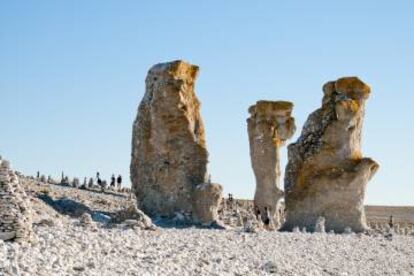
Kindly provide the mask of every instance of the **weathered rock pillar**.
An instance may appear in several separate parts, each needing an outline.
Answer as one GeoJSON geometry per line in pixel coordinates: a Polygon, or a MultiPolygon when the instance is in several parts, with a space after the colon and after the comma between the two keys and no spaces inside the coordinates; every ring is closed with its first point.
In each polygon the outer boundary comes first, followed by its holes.
{"type": "Polygon", "coordinates": [[[309,116],[296,143],[289,145],[288,150],[288,163],[285,174],[285,199],[287,214],[284,230],[291,230],[296,226],[305,227],[312,232],[319,216],[325,217],[325,226],[327,231],[344,232],[346,227],[351,227],[353,231],[359,232],[368,228],[366,222],[363,203],[367,183],[375,173],[379,166],[376,162],[369,158],[362,158],[361,149],[361,135],[363,122],[365,102],[370,93],[370,87],[355,77],[348,77],[326,83],[323,88],[324,94],[322,106],[309,116]]]}
{"type": "MultiPolygon", "coordinates": [[[[206,175],[207,171],[208,155],[205,142],[204,128],[200,113],[200,104],[195,94],[194,87],[199,68],[183,61],[174,61],[167,63],[157,64],[149,70],[146,80],[146,92],[140,104],[137,117],[133,126],[131,173],[132,188],[136,195],[139,206],[147,213],[153,215],[173,216],[175,212],[194,213],[193,191],[200,184],[207,182],[206,175]]],[[[197,213],[192,215],[197,218],[197,213]]]]}
{"type": "Polygon", "coordinates": [[[249,108],[250,117],[247,119],[251,160],[256,180],[256,188],[254,200],[256,211],[260,210],[261,218],[265,221],[268,214],[271,226],[273,229],[279,221],[279,216],[277,208],[279,200],[283,197],[283,192],[280,187],[280,163],[279,148],[295,133],[295,126],[294,119],[291,115],[293,107],[293,103],[282,101],[259,101],[249,108]]]}

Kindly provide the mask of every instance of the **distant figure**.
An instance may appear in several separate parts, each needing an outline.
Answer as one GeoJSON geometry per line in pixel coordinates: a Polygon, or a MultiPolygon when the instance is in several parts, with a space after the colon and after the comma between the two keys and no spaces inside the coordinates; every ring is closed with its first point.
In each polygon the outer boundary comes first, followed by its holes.
{"type": "Polygon", "coordinates": [[[94,184],[94,179],[91,177],[89,180],[88,184],[88,188],[93,188],[94,184]]]}
{"type": "Polygon", "coordinates": [[[96,178],[99,179],[100,179],[100,173],[98,171],[96,174],[96,178]]]}
{"type": "Polygon", "coordinates": [[[65,177],[63,170],[61,174],[61,179],[62,181],[60,182],[63,182],[63,180],[65,177]]]}
{"type": "Polygon", "coordinates": [[[40,177],[40,173],[41,172],[37,171],[37,179],[41,178],[40,177]]]}
{"type": "Polygon", "coordinates": [[[118,175],[117,180],[117,185],[118,189],[121,189],[122,185],[122,176],[120,175],[118,175]]]}
{"type": "Polygon", "coordinates": [[[86,189],[88,187],[87,178],[88,177],[84,177],[84,179],[83,183],[81,187],[81,189],[86,189]]]}
{"type": "Polygon", "coordinates": [[[269,211],[267,207],[265,207],[263,221],[264,224],[266,229],[269,229],[270,223],[270,218],[269,211]]]}
{"type": "Polygon", "coordinates": [[[111,179],[110,185],[111,187],[115,187],[115,183],[116,179],[114,174],[112,174],[111,179]]]}
{"type": "Polygon", "coordinates": [[[256,204],[254,207],[254,213],[257,220],[260,221],[261,219],[261,214],[260,209],[256,204]]]}
{"type": "Polygon", "coordinates": [[[228,206],[231,208],[229,209],[233,209],[233,195],[229,193],[228,196],[228,206]]]}
{"type": "Polygon", "coordinates": [[[390,228],[392,229],[394,225],[393,216],[391,215],[389,220],[389,224],[388,222],[390,228]]]}

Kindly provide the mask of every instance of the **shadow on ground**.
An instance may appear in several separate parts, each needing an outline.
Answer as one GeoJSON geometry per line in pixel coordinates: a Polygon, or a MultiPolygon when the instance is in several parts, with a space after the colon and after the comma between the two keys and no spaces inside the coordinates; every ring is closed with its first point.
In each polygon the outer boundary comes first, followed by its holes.
{"type": "Polygon", "coordinates": [[[89,213],[94,221],[104,223],[108,223],[111,219],[111,213],[98,211],[94,211],[84,204],[71,199],[66,198],[62,198],[54,200],[53,198],[48,195],[43,193],[38,195],[38,198],[50,206],[59,213],[63,215],[67,215],[71,217],[76,218],[80,217],[83,213],[89,213]]]}

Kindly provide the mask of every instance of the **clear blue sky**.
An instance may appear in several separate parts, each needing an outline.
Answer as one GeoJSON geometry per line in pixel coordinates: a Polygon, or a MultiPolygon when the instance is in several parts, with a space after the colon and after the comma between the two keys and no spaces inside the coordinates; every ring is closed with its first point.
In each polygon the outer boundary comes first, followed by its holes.
{"type": "MultiPolygon", "coordinates": [[[[97,170],[107,178],[113,172],[129,176],[131,128],[140,101],[143,95],[146,72],[155,63],[179,59],[184,59],[201,67],[196,89],[202,104],[202,114],[205,122],[212,180],[223,185],[227,193],[246,198],[253,198],[255,182],[250,163],[246,124],[247,108],[257,100],[289,100],[295,103],[294,115],[299,129],[292,141],[296,139],[308,114],[320,106],[323,83],[344,76],[358,76],[373,87],[367,106],[363,142],[364,156],[373,157],[382,166],[369,185],[366,202],[372,204],[414,205],[414,186],[412,182],[414,121],[414,1],[202,1],[111,1],[0,1],[0,154],[11,161],[15,168],[27,174],[35,174],[37,170],[58,177],[63,169],[70,176],[93,176],[97,170]]],[[[287,163],[284,149],[283,166],[287,163]]]]}

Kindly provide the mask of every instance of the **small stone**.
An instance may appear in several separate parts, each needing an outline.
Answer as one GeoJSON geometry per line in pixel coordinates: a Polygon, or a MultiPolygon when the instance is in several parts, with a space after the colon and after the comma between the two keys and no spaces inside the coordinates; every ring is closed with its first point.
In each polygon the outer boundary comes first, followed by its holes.
{"type": "Polygon", "coordinates": [[[350,227],[345,227],[344,232],[344,234],[353,234],[352,228],[350,227]]]}
{"type": "Polygon", "coordinates": [[[325,218],[321,216],[319,216],[315,224],[314,232],[319,233],[325,233],[325,218]]]}

